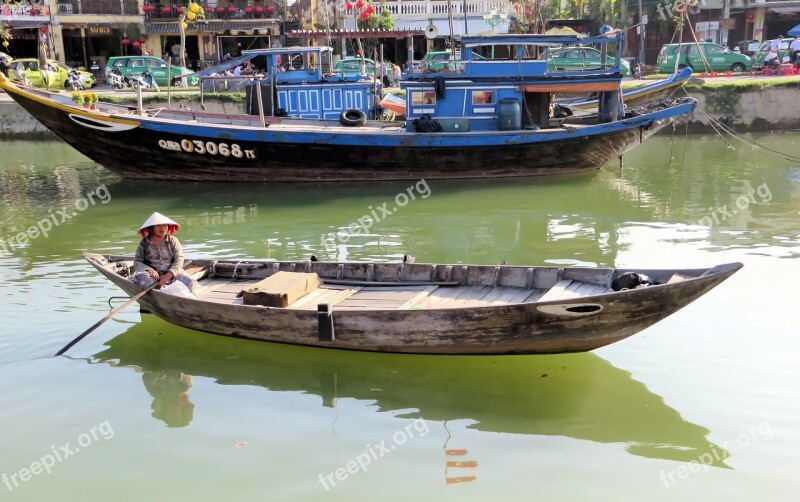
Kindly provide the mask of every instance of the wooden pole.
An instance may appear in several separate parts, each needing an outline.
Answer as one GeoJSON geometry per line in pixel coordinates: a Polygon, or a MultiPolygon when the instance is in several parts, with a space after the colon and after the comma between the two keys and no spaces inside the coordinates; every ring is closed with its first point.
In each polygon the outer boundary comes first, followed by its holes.
{"type": "Polygon", "coordinates": [[[85,337],[114,316],[119,312],[143,296],[159,284],[159,281],[155,280],[153,284],[149,286],[136,295],[131,298],[125,303],[111,312],[103,318],[81,334],[66,345],[55,354],[55,356],[60,356],[85,337]]]}

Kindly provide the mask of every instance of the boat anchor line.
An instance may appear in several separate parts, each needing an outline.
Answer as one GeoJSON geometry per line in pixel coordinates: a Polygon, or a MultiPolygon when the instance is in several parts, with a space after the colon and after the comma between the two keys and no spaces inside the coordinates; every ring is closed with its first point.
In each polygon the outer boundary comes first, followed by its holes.
{"type": "Polygon", "coordinates": [[[108,122],[76,114],[69,113],[68,116],[72,121],[81,126],[97,130],[116,132],[120,132],[130,130],[138,127],[138,124],[126,124],[115,122],[108,122]]]}

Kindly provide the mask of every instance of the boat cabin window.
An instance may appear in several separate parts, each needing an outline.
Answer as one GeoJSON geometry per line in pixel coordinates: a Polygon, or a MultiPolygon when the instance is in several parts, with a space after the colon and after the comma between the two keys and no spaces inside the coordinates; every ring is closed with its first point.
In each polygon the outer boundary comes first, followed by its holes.
{"type": "Polygon", "coordinates": [[[436,93],[433,91],[415,91],[411,93],[411,103],[416,106],[423,105],[429,105],[436,104],[436,93]]]}
{"type": "Polygon", "coordinates": [[[535,60],[539,59],[540,50],[537,46],[523,45],[486,45],[484,46],[477,46],[472,48],[473,55],[472,59],[505,60],[535,60]]]}
{"type": "Polygon", "coordinates": [[[287,71],[300,70],[304,69],[305,63],[302,53],[296,53],[292,54],[288,54],[284,56],[285,62],[285,70],[287,71]]]}
{"type": "Polygon", "coordinates": [[[472,104],[476,105],[495,104],[495,91],[472,91],[472,104]]]}

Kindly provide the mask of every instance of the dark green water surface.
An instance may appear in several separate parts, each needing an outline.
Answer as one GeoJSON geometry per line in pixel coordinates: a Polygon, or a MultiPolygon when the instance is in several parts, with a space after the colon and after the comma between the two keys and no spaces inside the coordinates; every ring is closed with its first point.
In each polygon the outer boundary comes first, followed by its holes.
{"type": "MultiPolygon", "coordinates": [[[[786,160],[734,142],[735,151],[715,136],[675,137],[661,134],[626,156],[624,170],[613,164],[593,173],[533,179],[337,184],[186,183],[122,180],[59,142],[0,142],[0,444],[0,500],[374,500],[387,501],[612,500],[797,500],[800,439],[800,317],[800,159],[786,160]],[[661,268],[692,268],[742,260],[744,269],[692,305],[630,339],[591,353],[554,356],[444,357],[341,352],[228,339],[177,328],[130,307],[60,358],[49,356],[109,312],[107,298],[120,294],[80,257],[86,251],[133,253],[139,239],[136,230],[152,211],[163,212],[183,225],[178,235],[188,255],[242,258],[396,260],[410,252],[419,262],[549,264],[661,268]]],[[[800,135],[778,134],[750,138],[777,152],[800,157],[800,135]]]]}

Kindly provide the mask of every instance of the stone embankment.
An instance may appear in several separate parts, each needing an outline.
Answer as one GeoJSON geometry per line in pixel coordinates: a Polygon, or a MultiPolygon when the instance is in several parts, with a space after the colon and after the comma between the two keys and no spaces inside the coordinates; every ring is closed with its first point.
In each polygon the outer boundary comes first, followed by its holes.
{"type": "MultiPolygon", "coordinates": [[[[708,86],[700,84],[691,84],[686,89],[688,95],[698,100],[698,109],[688,120],[688,131],[694,133],[712,132],[709,115],[740,132],[800,129],[800,77],[795,77],[796,82],[791,81],[784,85],[761,86],[755,82],[748,82],[748,85],[738,85],[734,83],[730,85],[708,86]]],[[[51,135],[44,127],[14,102],[5,93],[0,93],[0,138],[39,138],[51,135]]],[[[216,101],[208,98],[204,99],[205,111],[215,113],[237,114],[242,112],[243,104],[229,101],[216,101]]],[[[201,104],[198,98],[193,100],[182,100],[173,102],[173,106],[183,106],[200,111],[201,104]]],[[[145,106],[167,106],[162,102],[145,106]]]]}

